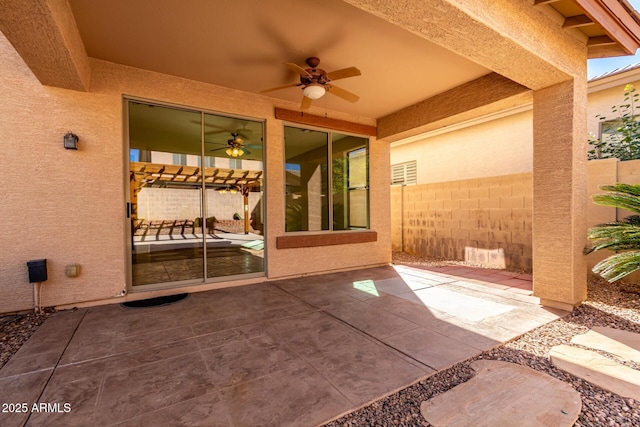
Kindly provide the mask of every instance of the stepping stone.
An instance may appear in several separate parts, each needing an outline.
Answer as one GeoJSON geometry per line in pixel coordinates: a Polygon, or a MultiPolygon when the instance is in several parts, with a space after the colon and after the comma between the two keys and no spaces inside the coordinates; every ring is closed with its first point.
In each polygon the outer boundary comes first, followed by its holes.
{"type": "Polygon", "coordinates": [[[604,389],[626,398],[632,398],[640,401],[640,371],[624,366],[593,351],[567,345],[560,345],[552,348],[549,354],[552,364],[562,370],[592,383],[604,389]]]}
{"type": "Polygon", "coordinates": [[[475,372],[474,377],[462,384],[421,404],[421,414],[433,426],[464,427],[472,425],[476,427],[488,426],[572,426],[578,418],[581,410],[581,395],[568,384],[545,374],[524,366],[507,362],[488,360],[479,360],[471,363],[471,367],[475,372]]]}
{"type": "Polygon", "coordinates": [[[589,331],[582,335],[574,336],[571,340],[571,344],[577,344],[594,349],[604,351],[619,357],[624,360],[640,363],[640,334],[606,327],[594,327],[589,331]]]}

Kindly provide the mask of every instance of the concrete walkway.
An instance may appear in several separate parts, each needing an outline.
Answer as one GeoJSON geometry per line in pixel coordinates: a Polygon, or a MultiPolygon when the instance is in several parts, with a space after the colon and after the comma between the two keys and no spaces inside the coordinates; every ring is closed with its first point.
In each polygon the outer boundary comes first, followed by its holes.
{"type": "Polygon", "coordinates": [[[540,307],[536,298],[448,272],[429,271],[397,265],[294,279],[192,294],[178,303],[161,307],[133,309],[112,305],[59,313],[49,318],[0,372],[0,402],[26,403],[10,413],[0,413],[1,426],[98,425],[308,426],[321,424],[409,385],[436,372],[518,336],[566,313],[540,307]]]}

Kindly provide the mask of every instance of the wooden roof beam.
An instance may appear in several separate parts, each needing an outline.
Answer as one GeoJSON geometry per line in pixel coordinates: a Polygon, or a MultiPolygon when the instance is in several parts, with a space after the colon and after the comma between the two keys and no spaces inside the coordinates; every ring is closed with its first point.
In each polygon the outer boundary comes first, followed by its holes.
{"type": "MultiPolygon", "coordinates": [[[[633,55],[640,46],[640,16],[633,10],[628,10],[626,1],[614,0],[573,0],[584,12],[602,27],[604,31],[608,34],[613,43],[609,43],[599,37],[591,37],[586,45],[590,48],[596,46],[620,46],[614,50],[622,49],[627,55],[633,55]]],[[[589,48],[589,58],[595,57],[589,48]]]]}
{"type": "Polygon", "coordinates": [[[576,28],[595,24],[593,20],[588,16],[584,14],[568,17],[564,21],[563,28],[576,28]]]}
{"type": "Polygon", "coordinates": [[[553,3],[558,1],[560,0],[534,0],[534,5],[536,6],[548,4],[553,3]]]}
{"type": "Polygon", "coordinates": [[[615,45],[618,43],[615,41],[610,37],[606,35],[601,36],[591,37],[588,39],[587,46],[589,47],[604,46],[615,45]]]}

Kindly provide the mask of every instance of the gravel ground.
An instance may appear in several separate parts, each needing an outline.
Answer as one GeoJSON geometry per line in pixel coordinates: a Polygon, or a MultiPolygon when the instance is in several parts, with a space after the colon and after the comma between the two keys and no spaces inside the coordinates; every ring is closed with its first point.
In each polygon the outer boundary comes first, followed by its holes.
{"type": "Polygon", "coordinates": [[[43,313],[39,314],[32,313],[22,314],[8,315],[0,317],[0,369],[11,357],[28,339],[36,330],[55,310],[49,309],[45,309],[43,313]]]}
{"type": "MultiPolygon", "coordinates": [[[[588,382],[565,373],[552,366],[548,359],[548,352],[555,344],[568,344],[572,337],[586,332],[593,326],[606,326],[640,333],[640,286],[636,284],[610,284],[601,279],[592,278],[588,284],[588,300],[566,317],[538,328],[512,341],[438,373],[416,384],[345,416],[326,425],[334,427],[371,426],[429,426],[420,413],[421,403],[468,380],[473,373],[469,365],[471,361],[478,359],[501,360],[520,364],[548,374],[570,384],[582,395],[582,411],[575,426],[640,426],[640,402],[630,399],[626,399],[602,389],[588,382]]],[[[394,262],[410,264],[415,263],[432,265],[461,264],[465,263],[440,260],[427,260],[404,254],[394,254],[394,262]]],[[[639,369],[638,364],[628,363],[631,367],[639,369]]]]}

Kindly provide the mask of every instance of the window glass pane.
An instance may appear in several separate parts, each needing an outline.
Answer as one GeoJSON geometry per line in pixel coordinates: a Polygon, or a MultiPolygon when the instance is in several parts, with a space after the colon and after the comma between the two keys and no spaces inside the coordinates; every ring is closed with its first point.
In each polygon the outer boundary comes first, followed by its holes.
{"type": "Polygon", "coordinates": [[[205,155],[204,159],[205,203],[205,222],[208,230],[206,242],[207,266],[207,278],[213,278],[260,272],[264,272],[263,215],[263,126],[261,122],[204,113],[204,133],[205,155]]]}
{"type": "Polygon", "coordinates": [[[360,228],[368,228],[368,193],[369,189],[368,178],[368,151],[366,138],[351,136],[332,132],[332,188],[333,210],[333,230],[346,230],[360,228]]]}
{"type": "Polygon", "coordinates": [[[204,267],[202,254],[203,246],[203,228],[196,220],[202,216],[202,187],[200,170],[197,166],[197,160],[201,154],[201,114],[196,112],[129,101],[130,184],[132,259],[132,286],[172,282],[203,280],[204,267]]]}
{"type": "Polygon", "coordinates": [[[284,130],[285,144],[286,213],[286,231],[316,231],[329,229],[329,208],[327,198],[327,173],[328,133],[312,130],[295,128],[286,126],[284,130]]]}

